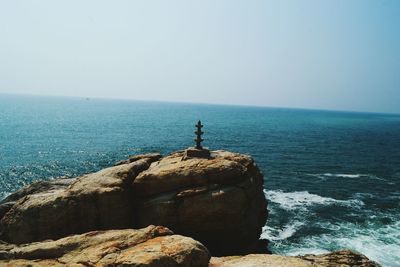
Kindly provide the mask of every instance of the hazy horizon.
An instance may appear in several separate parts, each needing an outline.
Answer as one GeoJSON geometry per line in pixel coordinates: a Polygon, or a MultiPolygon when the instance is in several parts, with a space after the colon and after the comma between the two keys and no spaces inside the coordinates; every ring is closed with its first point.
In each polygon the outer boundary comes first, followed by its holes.
{"type": "Polygon", "coordinates": [[[272,106],[261,105],[241,104],[214,103],[210,102],[181,101],[165,100],[142,99],[128,98],[107,97],[93,96],[77,96],[42,94],[14,93],[0,92],[0,96],[5,95],[13,97],[31,97],[66,98],[70,98],[86,100],[94,100],[117,101],[147,102],[152,103],[163,103],[180,104],[187,105],[191,104],[196,105],[207,105],[240,107],[259,108],[275,109],[300,110],[319,111],[334,112],[363,113],[391,115],[400,115],[400,112],[390,112],[368,111],[364,111],[344,109],[315,108],[303,107],[272,106]]]}
{"type": "Polygon", "coordinates": [[[80,1],[57,2],[47,0],[38,2],[14,1],[0,3],[0,33],[2,37],[0,44],[0,93],[23,95],[46,95],[175,102],[329,110],[388,113],[400,113],[400,2],[394,1],[246,1],[205,1],[199,2],[173,1],[165,2],[156,0],[143,2],[123,1],[80,1]]]}

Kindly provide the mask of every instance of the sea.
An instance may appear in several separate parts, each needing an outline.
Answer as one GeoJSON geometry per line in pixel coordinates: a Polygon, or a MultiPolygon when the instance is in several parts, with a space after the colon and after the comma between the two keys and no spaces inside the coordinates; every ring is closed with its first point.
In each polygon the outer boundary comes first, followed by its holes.
{"type": "Polygon", "coordinates": [[[14,191],[36,180],[51,179],[62,176],[73,177],[100,170],[132,155],[150,152],[160,152],[165,155],[171,152],[193,146],[195,125],[200,118],[204,126],[204,145],[213,150],[222,149],[252,155],[264,175],[264,192],[268,202],[269,217],[260,237],[270,241],[269,248],[274,254],[295,255],[323,253],[343,249],[351,249],[361,253],[385,266],[400,266],[400,115],[386,114],[259,107],[98,99],[34,96],[0,95],[0,200],[14,191]]]}

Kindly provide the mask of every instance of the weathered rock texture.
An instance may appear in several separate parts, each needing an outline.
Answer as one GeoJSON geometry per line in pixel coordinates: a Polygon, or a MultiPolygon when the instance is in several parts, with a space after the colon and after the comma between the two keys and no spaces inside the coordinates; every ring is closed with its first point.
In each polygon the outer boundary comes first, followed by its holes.
{"type": "Polygon", "coordinates": [[[347,250],[340,251],[319,255],[308,255],[296,257],[275,255],[257,254],[252,254],[244,256],[217,257],[213,257],[210,262],[209,267],[257,267],[261,266],[266,267],[288,267],[286,266],[295,267],[336,267],[379,267],[379,264],[370,260],[366,257],[360,254],[347,250]]]}
{"type": "Polygon", "coordinates": [[[82,233],[94,230],[113,229],[132,228],[134,219],[132,211],[132,183],[137,174],[146,169],[154,159],[153,157],[143,157],[136,161],[118,166],[105,169],[96,173],[85,175],[76,179],[72,184],[65,188],[50,188],[50,190],[39,190],[29,195],[24,194],[0,220],[1,239],[13,243],[24,243],[48,239],[54,239],[73,234],[82,233]]]}
{"type": "Polygon", "coordinates": [[[275,255],[259,254],[248,254],[250,255],[240,256],[218,257],[212,257],[209,266],[210,267],[262,267],[309,267],[314,266],[307,261],[293,257],[275,255]]]}
{"type": "Polygon", "coordinates": [[[135,156],[112,167],[90,174],[79,177],[74,180],[36,183],[10,196],[0,209],[3,214],[0,223],[0,239],[18,244],[49,239],[54,239],[95,230],[134,228],[141,228],[152,224],[165,226],[177,233],[192,237],[202,242],[216,255],[253,252],[267,218],[266,201],[262,191],[263,177],[251,157],[224,151],[213,151],[210,158],[192,158],[184,160],[182,151],[161,159],[159,154],[151,154],[135,156]]]}
{"type": "Polygon", "coordinates": [[[138,226],[142,227],[150,224],[163,225],[180,234],[192,237],[206,245],[214,255],[225,254],[244,253],[258,241],[262,228],[265,224],[267,217],[267,204],[262,190],[263,176],[251,157],[235,153],[223,151],[212,151],[211,158],[191,158],[183,161],[184,152],[178,152],[153,163],[149,168],[138,175],[133,183],[136,207],[135,211],[138,226]]]}
{"type": "Polygon", "coordinates": [[[15,205],[16,201],[28,195],[53,190],[65,189],[74,182],[77,178],[59,178],[55,179],[46,181],[39,180],[32,183],[11,194],[4,199],[0,203],[0,219],[15,205]]]}
{"type": "Polygon", "coordinates": [[[123,160],[116,163],[114,166],[116,166],[129,163],[140,160],[141,159],[148,159],[151,161],[156,161],[160,159],[162,157],[161,154],[157,153],[149,153],[147,154],[143,154],[130,156],[127,160],[123,160]]]}
{"type": "Polygon", "coordinates": [[[380,265],[375,262],[370,260],[364,255],[347,250],[341,250],[343,251],[338,251],[330,253],[318,255],[307,255],[299,257],[300,258],[308,261],[318,266],[338,266],[369,267],[379,267],[380,265]]]}
{"type": "Polygon", "coordinates": [[[54,241],[46,241],[19,246],[6,244],[0,244],[0,266],[7,266],[113,266],[152,266],[156,267],[161,266],[165,267],[180,266],[190,267],[191,266],[207,266],[210,258],[208,250],[200,243],[190,238],[176,235],[166,228],[158,226],[148,226],[147,228],[136,230],[129,229],[121,230],[96,231],[78,235],[71,236],[54,241]]]}
{"type": "MultiPolygon", "coordinates": [[[[151,225],[163,225],[180,234],[192,237],[204,243],[215,256],[263,252],[267,244],[257,241],[267,218],[267,204],[262,191],[263,176],[250,156],[223,151],[212,151],[209,158],[185,158],[183,150],[161,159],[159,154],[138,155],[118,163],[113,167],[76,178],[34,183],[9,196],[0,203],[0,239],[7,242],[0,241],[0,266],[7,266],[165,266],[207,266],[210,256],[208,250],[200,243],[190,238],[174,234],[166,228],[151,225]],[[261,252],[257,244],[263,244],[261,252]],[[124,228],[146,228],[134,230],[124,228]]],[[[263,254],[212,258],[210,266],[356,266],[374,267],[379,265],[358,254],[348,251],[340,251],[329,254],[292,257],[263,254]]]]}
{"type": "Polygon", "coordinates": [[[39,193],[52,190],[56,190],[65,189],[69,186],[74,182],[76,181],[76,178],[61,178],[63,177],[55,179],[44,181],[43,180],[39,180],[32,183],[23,187],[19,190],[9,195],[4,199],[0,202],[0,203],[4,203],[14,201],[16,201],[28,195],[39,193]]]}

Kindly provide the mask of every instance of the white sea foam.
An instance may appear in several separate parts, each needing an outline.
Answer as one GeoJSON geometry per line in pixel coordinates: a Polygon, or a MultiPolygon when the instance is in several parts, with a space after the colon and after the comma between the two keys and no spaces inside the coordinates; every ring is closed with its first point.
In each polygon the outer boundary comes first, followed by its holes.
{"type": "Polygon", "coordinates": [[[342,174],[324,173],[320,173],[316,174],[307,174],[305,175],[316,177],[324,180],[328,178],[351,178],[356,179],[354,178],[359,178],[363,175],[359,174],[342,174]]]}
{"type": "Polygon", "coordinates": [[[398,221],[394,223],[377,228],[372,225],[367,226],[348,223],[344,223],[332,225],[329,223],[325,223],[324,228],[334,230],[333,233],[306,237],[299,243],[298,243],[285,250],[285,255],[293,255],[316,254],[336,250],[345,249],[349,249],[357,251],[365,255],[372,260],[379,262],[383,266],[391,267],[400,266],[400,222],[398,221]]]}
{"type": "Polygon", "coordinates": [[[313,205],[330,205],[334,204],[343,205],[348,205],[352,206],[356,205],[360,206],[364,204],[361,200],[352,199],[350,200],[339,200],[327,197],[323,197],[315,194],[312,194],[307,191],[284,192],[280,190],[275,191],[273,190],[264,190],[267,199],[271,202],[279,204],[280,207],[287,210],[292,210],[302,208],[306,208],[313,205]]]}
{"type": "Polygon", "coordinates": [[[374,194],[370,193],[360,192],[356,192],[358,193],[354,193],[353,196],[358,199],[372,198],[377,197],[374,194]]]}
{"type": "Polygon", "coordinates": [[[0,193],[0,201],[7,197],[9,195],[6,193],[0,193]]]}
{"type": "Polygon", "coordinates": [[[329,173],[325,173],[321,175],[331,177],[349,178],[359,178],[365,175],[357,174],[335,174],[329,173]]]}
{"type": "Polygon", "coordinates": [[[297,221],[283,227],[282,229],[276,229],[267,225],[262,228],[262,233],[260,237],[263,239],[266,239],[271,241],[282,240],[286,239],[294,235],[296,231],[300,229],[304,224],[305,223],[297,221]]]}
{"type": "Polygon", "coordinates": [[[317,177],[321,179],[334,178],[354,179],[362,178],[365,179],[372,179],[386,181],[386,179],[381,178],[375,175],[369,174],[354,174],[336,173],[324,173],[320,174],[309,174],[307,175],[317,177]]]}

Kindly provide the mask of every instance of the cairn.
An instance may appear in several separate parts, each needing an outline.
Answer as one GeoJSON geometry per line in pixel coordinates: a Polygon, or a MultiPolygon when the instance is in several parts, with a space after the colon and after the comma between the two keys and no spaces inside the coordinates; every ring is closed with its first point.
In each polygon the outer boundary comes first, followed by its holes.
{"type": "Polygon", "coordinates": [[[195,147],[191,147],[185,150],[185,153],[183,159],[184,160],[192,158],[210,158],[210,153],[209,149],[202,147],[201,143],[205,140],[201,138],[204,133],[202,129],[204,125],[202,125],[200,119],[197,124],[194,126],[198,129],[194,132],[196,134],[196,138],[194,140],[196,144],[196,146],[195,147]]]}

